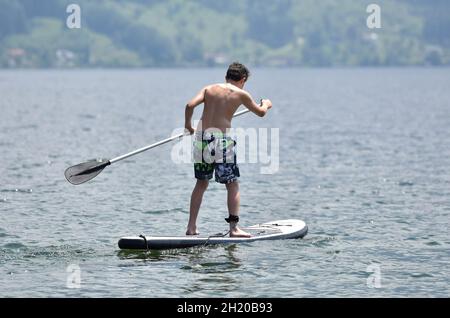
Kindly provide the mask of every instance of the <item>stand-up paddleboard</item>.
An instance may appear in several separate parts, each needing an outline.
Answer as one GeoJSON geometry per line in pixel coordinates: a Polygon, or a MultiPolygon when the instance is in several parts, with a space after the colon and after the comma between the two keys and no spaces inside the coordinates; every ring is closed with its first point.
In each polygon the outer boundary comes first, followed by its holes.
{"type": "Polygon", "coordinates": [[[307,233],[308,229],[304,221],[299,220],[292,219],[288,220],[280,220],[241,228],[253,236],[249,238],[237,238],[221,235],[199,236],[188,236],[160,237],[150,236],[124,237],[119,240],[118,244],[120,249],[155,249],[157,250],[164,249],[185,248],[204,245],[221,244],[230,244],[245,243],[263,240],[271,240],[290,239],[303,238],[307,233]]]}

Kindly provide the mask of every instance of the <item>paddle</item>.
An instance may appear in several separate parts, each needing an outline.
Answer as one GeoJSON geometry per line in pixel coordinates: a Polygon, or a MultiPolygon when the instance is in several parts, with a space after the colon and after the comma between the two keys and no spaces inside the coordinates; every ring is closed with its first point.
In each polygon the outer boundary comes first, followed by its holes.
{"type": "MultiPolygon", "coordinates": [[[[75,165],[66,169],[65,174],[67,181],[74,185],[78,185],[86,182],[94,178],[101,173],[104,168],[112,164],[143,152],[164,144],[168,143],[172,141],[183,137],[189,135],[188,131],[183,133],[179,134],[155,143],[138,149],[129,153],[123,155],[110,160],[106,159],[96,159],[75,165]]],[[[247,109],[236,113],[233,117],[240,116],[250,111],[247,109]]]]}

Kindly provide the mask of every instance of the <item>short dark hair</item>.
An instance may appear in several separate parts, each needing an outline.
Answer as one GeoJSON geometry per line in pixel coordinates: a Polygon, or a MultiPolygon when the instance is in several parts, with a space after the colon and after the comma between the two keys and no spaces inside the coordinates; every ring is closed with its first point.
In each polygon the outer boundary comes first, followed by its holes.
{"type": "Polygon", "coordinates": [[[248,68],[244,65],[238,62],[233,62],[229,67],[227,71],[226,77],[226,81],[227,80],[239,81],[245,78],[246,82],[250,75],[248,68]]]}

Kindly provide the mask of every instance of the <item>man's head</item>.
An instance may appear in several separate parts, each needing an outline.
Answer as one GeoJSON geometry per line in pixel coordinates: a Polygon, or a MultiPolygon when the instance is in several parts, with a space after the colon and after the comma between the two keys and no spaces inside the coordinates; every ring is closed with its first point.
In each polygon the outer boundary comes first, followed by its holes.
{"type": "Polygon", "coordinates": [[[250,73],[246,66],[238,62],[233,62],[229,67],[227,71],[226,77],[226,81],[228,82],[232,82],[232,83],[242,89],[245,83],[248,79],[250,75],[250,73]]]}

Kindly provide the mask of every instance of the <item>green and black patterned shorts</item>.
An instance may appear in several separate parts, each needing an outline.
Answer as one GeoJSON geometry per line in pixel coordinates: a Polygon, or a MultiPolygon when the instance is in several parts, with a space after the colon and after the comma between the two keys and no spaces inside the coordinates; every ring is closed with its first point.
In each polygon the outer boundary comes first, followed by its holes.
{"type": "Polygon", "coordinates": [[[195,178],[201,180],[211,180],[214,171],[215,177],[215,181],[224,184],[231,183],[237,181],[240,176],[239,169],[236,160],[236,153],[235,149],[236,145],[236,141],[220,132],[198,132],[195,137],[194,146],[194,166],[195,178]]]}

